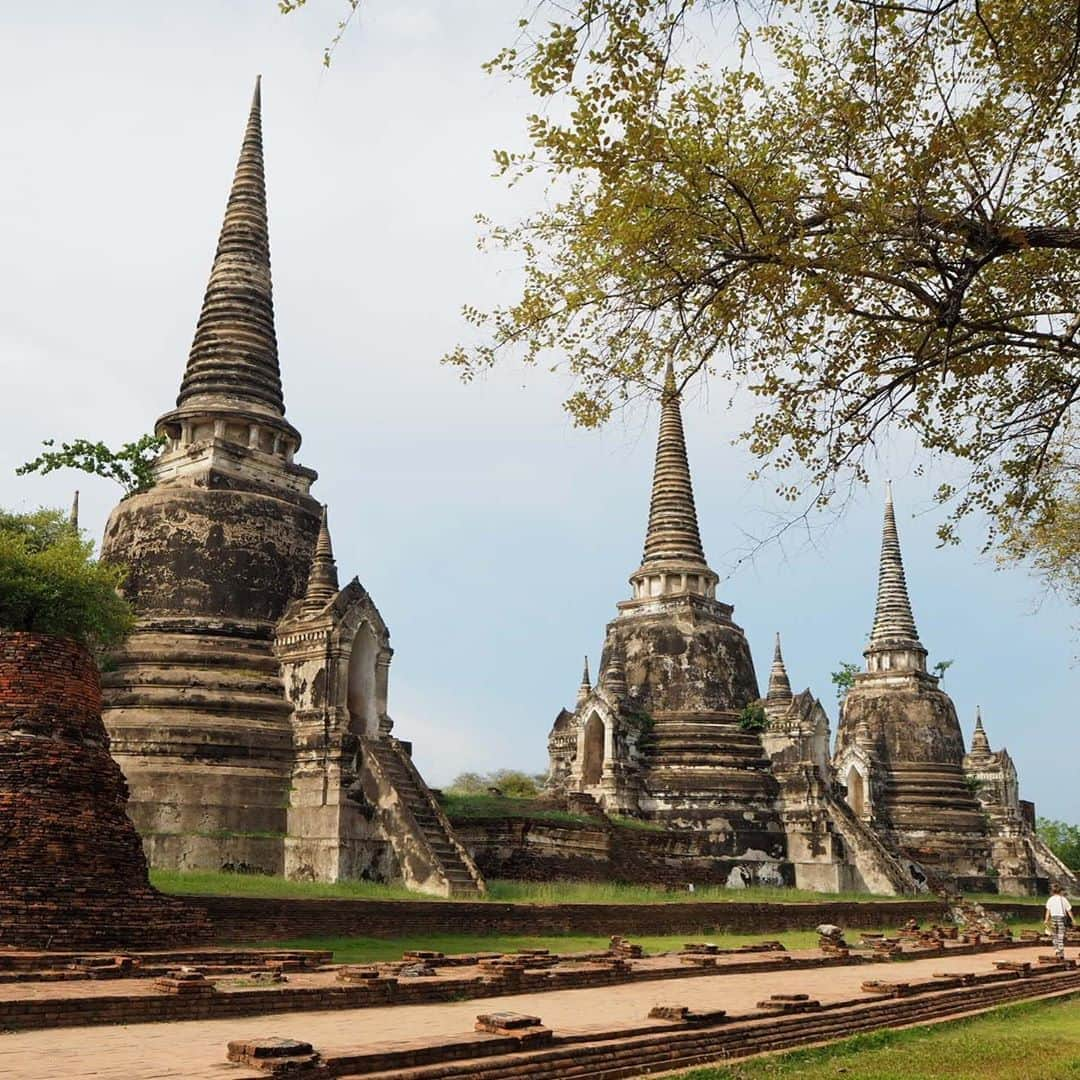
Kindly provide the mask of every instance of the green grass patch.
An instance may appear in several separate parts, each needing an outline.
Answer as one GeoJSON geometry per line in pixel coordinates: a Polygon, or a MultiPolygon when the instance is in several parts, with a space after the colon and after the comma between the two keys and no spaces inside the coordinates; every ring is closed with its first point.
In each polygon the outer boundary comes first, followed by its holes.
{"type": "Polygon", "coordinates": [[[175,895],[209,895],[272,898],[307,899],[400,900],[435,900],[440,898],[412,891],[403,886],[389,885],[365,881],[346,881],[334,883],[291,881],[281,877],[256,874],[204,871],[179,871],[151,869],[150,874],[151,883],[160,891],[175,895]]]}
{"type": "Polygon", "coordinates": [[[848,901],[879,902],[903,898],[856,893],[826,894],[791,888],[753,887],[729,889],[718,886],[696,886],[692,893],[688,889],[609,882],[550,881],[537,883],[507,880],[488,881],[490,899],[509,902],[551,904],[567,903],[600,904],[633,904],[751,902],[760,903],[848,901]]]}
{"type": "MultiPolygon", "coordinates": [[[[532,882],[495,879],[488,881],[488,901],[545,905],[564,904],[645,904],[741,902],[766,903],[809,903],[831,901],[880,902],[904,898],[854,893],[825,894],[790,888],[753,887],[741,889],[701,886],[692,893],[685,889],[617,883],[567,881],[532,882]]],[[[405,900],[432,901],[440,898],[412,891],[401,885],[389,885],[366,881],[346,881],[335,883],[292,881],[279,877],[255,874],[201,871],[177,871],[154,869],[150,871],[152,884],[163,892],[180,895],[209,895],[304,899],[405,900]]],[[[1033,909],[1031,920],[1006,920],[1014,930],[1042,925],[1033,909]]]]}
{"type": "Polygon", "coordinates": [[[1023,1003],[998,1009],[992,1013],[938,1025],[860,1035],[826,1047],[808,1049],[716,1068],[700,1068],[680,1074],[678,1080],[829,1080],[843,1075],[844,1080],[969,1080],[991,1077],[995,1080],[1030,1080],[1035,1077],[1054,1078],[1080,1077],[1080,1004],[1075,997],[1059,1001],[1023,1003]]]}
{"type": "Polygon", "coordinates": [[[474,820],[508,818],[522,818],[576,824],[588,824],[594,820],[584,815],[578,815],[556,809],[540,800],[490,795],[463,795],[443,793],[440,799],[444,812],[452,819],[474,820]]]}
{"type": "MultiPolygon", "coordinates": [[[[272,942],[248,943],[248,947],[264,947],[333,950],[336,963],[364,963],[400,959],[404,951],[417,949],[434,950],[448,954],[482,952],[512,952],[525,948],[545,948],[562,954],[605,950],[609,943],[608,937],[579,935],[524,936],[508,935],[473,936],[467,935],[417,935],[408,937],[384,939],[360,937],[314,937],[272,942]]],[[[808,949],[817,947],[818,935],[813,931],[787,931],[771,934],[759,933],[747,934],[704,932],[663,936],[631,935],[631,939],[650,953],[678,951],[686,941],[709,941],[726,949],[767,940],[780,940],[788,949],[808,949]]]]}
{"type": "Polygon", "coordinates": [[[979,903],[1012,903],[1041,908],[1045,906],[1047,896],[1018,896],[995,894],[965,894],[966,899],[979,903]]]}

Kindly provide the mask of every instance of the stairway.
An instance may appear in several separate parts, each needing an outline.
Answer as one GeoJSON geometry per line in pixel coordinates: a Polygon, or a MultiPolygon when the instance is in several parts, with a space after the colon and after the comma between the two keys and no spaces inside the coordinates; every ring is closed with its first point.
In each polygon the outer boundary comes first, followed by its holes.
{"type": "Polygon", "coordinates": [[[878,834],[856,815],[847,803],[828,794],[824,800],[829,816],[830,828],[842,838],[848,855],[862,878],[864,886],[872,891],[900,895],[911,894],[915,889],[914,882],[900,853],[887,846],[878,834]]]}
{"type": "Polygon", "coordinates": [[[382,808],[394,819],[388,823],[387,834],[401,865],[407,884],[454,898],[475,898],[486,894],[486,885],[474,862],[454,834],[450,823],[398,740],[391,738],[364,738],[362,744],[366,762],[397,794],[396,804],[382,808]]]}

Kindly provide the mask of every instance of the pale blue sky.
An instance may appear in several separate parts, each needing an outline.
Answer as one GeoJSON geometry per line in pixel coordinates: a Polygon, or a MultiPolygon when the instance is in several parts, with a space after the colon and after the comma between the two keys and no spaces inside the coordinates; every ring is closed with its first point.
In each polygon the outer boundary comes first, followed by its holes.
{"type": "MultiPolygon", "coordinates": [[[[305,436],[299,459],[321,473],[313,493],[328,502],[339,567],[368,586],[393,632],[390,711],[431,783],[444,783],[461,769],[544,768],[546,733],[559,706],[572,702],[585,651],[594,659],[641,553],[656,416],[637,410],[598,433],[573,431],[559,407],[568,385],[561,376],[510,366],[467,388],[437,358],[464,335],[460,304],[486,305],[511,295],[515,267],[475,251],[477,211],[506,219],[530,207],[536,192],[508,192],[491,177],[491,149],[517,142],[526,103],[520,92],[480,73],[480,64],[515,32],[516,0],[374,0],[324,74],[319,59],[337,13],[335,0],[316,0],[301,14],[283,19],[272,0],[192,0],[182,5],[60,2],[8,5],[0,24],[0,92],[6,105],[0,151],[0,505],[67,504],[74,486],[82,488],[83,523],[98,536],[119,491],[111,483],[71,474],[17,480],[12,471],[47,437],[89,436],[117,443],[147,431],[175,397],[201,300],[255,74],[261,72],[278,327],[288,415],[305,436]]],[[[859,660],[872,617],[883,478],[892,475],[915,614],[931,660],[954,658],[946,682],[968,734],[979,703],[994,747],[1006,744],[1020,768],[1022,791],[1046,815],[1080,820],[1075,777],[1078,751],[1075,615],[1015,570],[999,572],[975,548],[936,550],[930,479],[914,476],[912,454],[893,449],[878,465],[875,485],[832,527],[737,564],[748,535],[763,534],[782,507],[746,478],[750,462],[729,444],[740,423],[726,411],[726,392],[699,386],[683,408],[706,550],[751,641],[760,680],[767,677],[773,631],[782,631],[792,683],[813,688],[837,718],[829,674],[842,659],[859,660]]]]}

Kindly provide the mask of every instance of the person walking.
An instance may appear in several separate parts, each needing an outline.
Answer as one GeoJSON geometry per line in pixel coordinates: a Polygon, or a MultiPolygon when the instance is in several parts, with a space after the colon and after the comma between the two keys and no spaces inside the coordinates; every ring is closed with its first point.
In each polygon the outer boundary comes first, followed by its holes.
{"type": "Polygon", "coordinates": [[[1058,959],[1065,959],[1065,941],[1066,929],[1071,923],[1071,906],[1059,884],[1054,884],[1051,888],[1051,894],[1046,904],[1046,911],[1044,922],[1046,929],[1050,932],[1055,953],[1058,959]]]}

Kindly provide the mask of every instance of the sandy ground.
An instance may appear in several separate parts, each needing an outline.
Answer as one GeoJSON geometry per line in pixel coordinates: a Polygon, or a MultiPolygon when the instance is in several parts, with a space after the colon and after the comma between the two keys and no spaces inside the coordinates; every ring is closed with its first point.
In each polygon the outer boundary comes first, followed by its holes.
{"type": "Polygon", "coordinates": [[[225,1044],[233,1038],[281,1036],[309,1040],[318,1050],[331,1051],[377,1043],[470,1032],[477,1013],[504,1010],[534,1014],[555,1030],[643,1019],[655,1003],[676,1003],[700,1010],[721,1008],[734,1012],[746,1011],[769,994],[803,992],[826,1003],[859,995],[860,984],[867,978],[900,979],[928,978],[935,972],[989,971],[996,959],[1035,961],[1045,946],[959,957],[936,957],[899,964],[737,974],[599,988],[556,991],[444,1004],[403,1006],[204,1021],[58,1029],[0,1035],[0,1077],[22,1080],[76,1080],[90,1077],[117,1080],[244,1078],[265,1075],[226,1063],[225,1044]]]}

